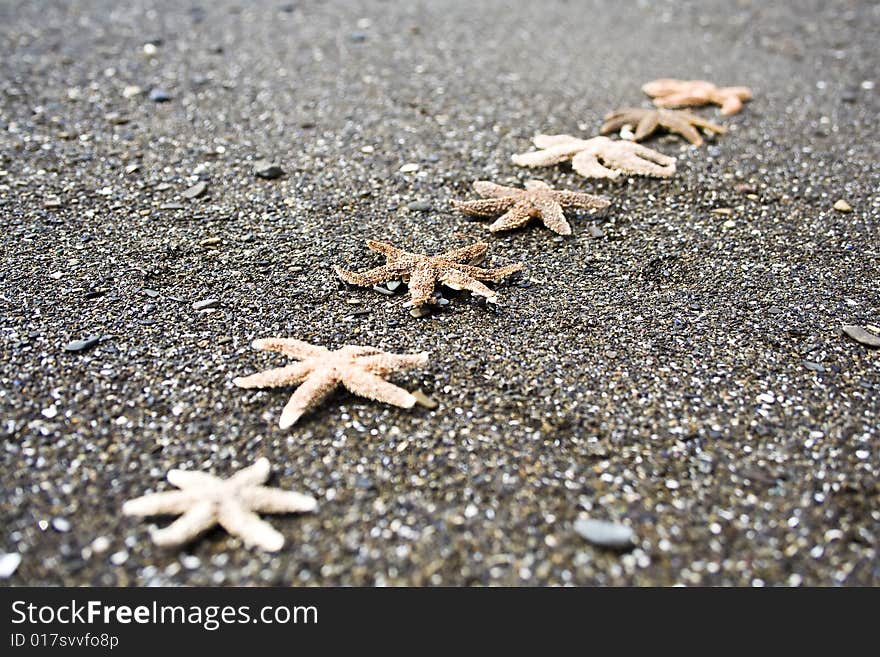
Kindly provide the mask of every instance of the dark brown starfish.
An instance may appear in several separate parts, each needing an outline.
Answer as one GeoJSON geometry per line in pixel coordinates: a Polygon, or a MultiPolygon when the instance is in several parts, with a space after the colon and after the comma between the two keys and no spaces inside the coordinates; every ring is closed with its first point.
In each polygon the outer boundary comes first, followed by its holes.
{"type": "Polygon", "coordinates": [[[481,282],[481,280],[497,281],[523,268],[521,263],[493,269],[485,269],[469,264],[481,260],[488,249],[488,244],[480,242],[434,256],[406,252],[384,242],[368,240],[367,247],[384,255],[387,260],[386,264],[363,273],[349,272],[337,266],[335,270],[342,279],[351,284],[362,286],[371,286],[393,280],[408,280],[410,299],[409,306],[416,307],[432,302],[435,285],[439,282],[453,289],[464,289],[484,297],[491,303],[498,303],[497,294],[481,282]]]}
{"type": "Polygon", "coordinates": [[[605,121],[599,132],[604,135],[616,132],[625,125],[635,126],[634,141],[640,141],[653,133],[660,127],[683,136],[691,143],[697,146],[702,145],[703,140],[695,126],[720,134],[726,132],[725,128],[688,111],[680,110],[626,107],[612,112],[605,116],[605,121]]]}

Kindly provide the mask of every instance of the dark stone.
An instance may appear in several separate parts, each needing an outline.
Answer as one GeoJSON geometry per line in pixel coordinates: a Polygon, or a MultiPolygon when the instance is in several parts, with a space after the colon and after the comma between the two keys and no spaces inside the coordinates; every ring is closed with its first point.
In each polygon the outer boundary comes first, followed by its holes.
{"type": "Polygon", "coordinates": [[[279,166],[267,160],[260,160],[254,163],[254,175],[260,178],[270,180],[280,178],[284,173],[283,169],[279,166]]]}
{"type": "Polygon", "coordinates": [[[169,102],[173,97],[166,91],[160,88],[153,88],[149,93],[148,99],[156,103],[160,103],[169,102]]]}

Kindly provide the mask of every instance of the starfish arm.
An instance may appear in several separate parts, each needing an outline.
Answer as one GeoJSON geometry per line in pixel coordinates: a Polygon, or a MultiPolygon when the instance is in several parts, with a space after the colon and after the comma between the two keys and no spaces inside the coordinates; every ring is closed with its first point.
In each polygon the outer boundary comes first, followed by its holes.
{"type": "Polygon", "coordinates": [[[320,370],[315,370],[300,386],[292,395],[282,411],[279,423],[281,429],[288,428],[297,422],[303,414],[315,407],[335,389],[338,383],[336,376],[331,372],[320,370]]]}
{"type": "Polygon", "coordinates": [[[326,348],[291,338],[265,338],[255,340],[252,344],[253,348],[258,350],[282,353],[287,356],[301,360],[311,357],[320,356],[327,353],[326,348]]]}
{"type": "Polygon", "coordinates": [[[604,122],[600,129],[600,134],[605,135],[617,132],[621,128],[625,125],[632,124],[637,121],[638,116],[635,114],[635,110],[631,108],[624,108],[624,109],[607,114],[604,122]]]}
{"type": "Polygon", "coordinates": [[[639,141],[645,138],[654,132],[660,122],[660,118],[657,112],[646,112],[637,123],[634,135],[635,141],[639,141]]]}
{"type": "Polygon", "coordinates": [[[492,198],[469,201],[453,201],[453,207],[462,212],[469,215],[483,217],[492,217],[502,213],[510,207],[516,202],[516,197],[509,196],[505,198],[492,198]]]}
{"type": "Polygon", "coordinates": [[[638,164],[644,169],[644,175],[650,175],[658,177],[670,177],[675,173],[676,167],[676,159],[654,150],[635,143],[628,143],[626,149],[630,150],[636,158],[641,160],[638,164]]]}
{"type": "Polygon", "coordinates": [[[719,93],[736,96],[743,101],[749,101],[754,97],[750,88],[742,86],[737,86],[735,87],[725,87],[720,89],[719,93]]]}
{"type": "Polygon", "coordinates": [[[712,95],[717,92],[717,88],[713,83],[703,80],[686,80],[662,79],[647,84],[642,88],[648,95],[667,98],[675,96],[684,97],[689,97],[695,100],[699,99],[702,104],[709,103],[712,95]]]}
{"type": "Polygon", "coordinates": [[[587,178],[605,178],[613,180],[619,176],[620,172],[604,166],[600,162],[596,152],[588,149],[577,154],[572,161],[572,166],[575,172],[587,178]]]}
{"type": "Polygon", "coordinates": [[[488,181],[479,180],[473,183],[474,190],[480,195],[486,198],[502,198],[519,195],[520,191],[516,188],[499,185],[488,181]]]}
{"type": "Polygon", "coordinates": [[[546,183],[540,180],[535,179],[532,179],[525,181],[524,186],[526,190],[530,192],[539,191],[550,191],[552,188],[546,183]]]}
{"type": "Polygon", "coordinates": [[[533,202],[535,206],[540,212],[540,216],[545,226],[554,232],[561,235],[570,235],[572,231],[571,226],[565,218],[562,206],[557,201],[553,200],[536,199],[533,202]]]}
{"type": "Polygon", "coordinates": [[[498,268],[488,269],[472,266],[459,265],[455,267],[456,270],[476,279],[483,280],[499,281],[513,273],[520,271],[523,267],[522,263],[518,263],[498,268]]]}
{"type": "Polygon", "coordinates": [[[673,115],[671,116],[666,116],[661,120],[661,124],[668,130],[679,134],[692,144],[696,146],[702,146],[703,140],[696,128],[692,126],[690,122],[682,116],[673,115]]]}
{"type": "Polygon", "coordinates": [[[656,106],[665,108],[669,108],[689,106],[699,106],[708,104],[712,101],[706,95],[690,92],[683,92],[681,93],[675,93],[655,98],[653,101],[656,106]]]}
{"type": "Polygon", "coordinates": [[[429,264],[419,264],[412,272],[408,284],[411,306],[416,307],[423,305],[431,299],[434,291],[436,276],[434,269],[429,264]]]}
{"type": "Polygon", "coordinates": [[[681,89],[684,81],[676,79],[658,79],[647,83],[642,86],[642,91],[649,96],[654,97],[666,95],[676,92],[681,89]]]}
{"type": "Polygon", "coordinates": [[[250,466],[240,470],[227,479],[224,484],[227,489],[240,489],[244,487],[256,486],[265,482],[269,477],[271,466],[267,458],[263,457],[250,466]]]}
{"type": "Polygon", "coordinates": [[[194,505],[194,497],[192,493],[184,491],[169,491],[145,495],[125,502],[122,507],[122,514],[128,516],[136,516],[175,515],[184,513],[194,505]]]}
{"type": "Polygon", "coordinates": [[[198,489],[215,488],[222,485],[222,480],[209,473],[191,470],[173,469],[168,472],[166,476],[167,480],[173,485],[182,489],[198,489]]]}
{"type": "Polygon", "coordinates": [[[220,505],[217,521],[227,532],[240,538],[248,545],[259,547],[272,552],[280,550],[284,543],[284,537],[267,522],[263,520],[255,513],[236,501],[229,500],[220,505]]]}
{"type": "Polygon", "coordinates": [[[167,527],[151,531],[151,537],[156,544],[162,546],[175,546],[187,543],[217,523],[216,507],[211,501],[202,501],[191,507],[180,517],[167,527]]]}
{"type": "Polygon", "coordinates": [[[415,397],[405,390],[387,381],[380,377],[365,370],[354,369],[346,373],[342,381],[342,385],[351,392],[359,396],[404,408],[412,408],[416,402],[415,397]]]}
{"type": "Polygon", "coordinates": [[[463,271],[451,270],[443,273],[440,280],[446,285],[454,289],[462,289],[467,290],[474,294],[485,297],[489,302],[497,302],[497,293],[475,278],[463,271]]]}
{"type": "Polygon", "coordinates": [[[301,362],[286,366],[267,370],[243,377],[233,378],[233,385],[244,388],[267,388],[282,387],[301,383],[313,369],[313,364],[301,362]]]}
{"type": "Polygon", "coordinates": [[[598,147],[598,155],[605,165],[630,174],[658,177],[671,177],[675,171],[675,159],[653,150],[632,142],[614,141],[610,140],[598,147]]]}
{"type": "Polygon", "coordinates": [[[742,108],[742,102],[738,96],[734,95],[727,95],[722,97],[720,103],[721,107],[720,112],[723,116],[728,116],[736,114],[740,112],[742,108]]]}
{"type": "Polygon", "coordinates": [[[554,190],[551,197],[564,208],[572,207],[576,208],[600,210],[607,208],[611,202],[606,198],[586,193],[573,192],[569,191],[560,191],[554,190]]]}
{"type": "Polygon", "coordinates": [[[679,112],[679,116],[690,124],[718,134],[724,134],[727,130],[722,126],[707,120],[696,114],[682,110],[679,112]]]}
{"type": "Polygon", "coordinates": [[[438,257],[444,260],[458,263],[461,262],[468,262],[473,261],[478,258],[482,258],[488,250],[488,244],[484,242],[479,242],[460,248],[447,251],[438,256],[438,257]]]}
{"type": "Polygon", "coordinates": [[[371,355],[358,359],[357,365],[372,373],[381,376],[385,376],[393,372],[406,370],[424,366],[428,361],[428,352],[423,352],[416,354],[395,354],[383,353],[371,355]]]}
{"type": "Polygon", "coordinates": [[[541,149],[545,149],[553,147],[576,143],[580,144],[583,141],[578,138],[567,134],[548,135],[544,134],[539,134],[534,136],[532,141],[536,148],[541,149]]]}
{"type": "Polygon", "coordinates": [[[531,168],[549,166],[566,161],[570,159],[583,148],[581,139],[573,143],[566,143],[531,152],[512,155],[512,162],[518,166],[531,168]]]}
{"type": "Polygon", "coordinates": [[[317,501],[313,497],[300,493],[262,486],[254,486],[241,489],[239,497],[246,508],[263,513],[302,513],[314,511],[317,506],[317,501]]]}
{"type": "Polygon", "coordinates": [[[490,232],[499,232],[514,229],[522,226],[529,222],[532,216],[531,211],[531,204],[528,202],[519,202],[512,207],[509,211],[500,217],[490,225],[490,232]]]}
{"type": "Polygon", "coordinates": [[[405,251],[398,249],[389,243],[373,240],[367,240],[366,244],[368,249],[382,254],[389,258],[395,258],[407,255],[405,251]]]}
{"type": "Polygon", "coordinates": [[[345,270],[336,265],[334,269],[338,276],[348,283],[360,286],[371,286],[391,280],[395,278],[397,274],[387,265],[383,265],[362,273],[352,272],[345,270]]]}
{"type": "Polygon", "coordinates": [[[345,353],[349,357],[358,358],[370,355],[384,353],[378,348],[368,346],[352,345],[347,345],[338,351],[345,353]]]}
{"type": "Polygon", "coordinates": [[[654,99],[654,104],[658,107],[685,107],[695,105],[706,105],[706,99],[697,97],[690,94],[669,94],[665,96],[659,96],[654,99]]]}

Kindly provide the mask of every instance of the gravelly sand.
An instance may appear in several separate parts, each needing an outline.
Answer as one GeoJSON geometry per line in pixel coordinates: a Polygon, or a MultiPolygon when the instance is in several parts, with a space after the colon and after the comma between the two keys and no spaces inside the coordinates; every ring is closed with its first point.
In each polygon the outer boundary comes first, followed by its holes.
{"type": "Polygon", "coordinates": [[[146,2],[136,9],[104,0],[71,7],[63,2],[0,2],[0,212],[3,230],[0,551],[22,554],[22,564],[3,584],[879,584],[880,353],[839,334],[841,324],[880,324],[878,91],[880,6],[871,2],[736,3],[268,2],[146,2]],[[697,150],[669,137],[647,143],[680,159],[674,179],[595,183],[562,166],[530,173],[509,164],[537,132],[591,135],[607,110],[644,101],[640,83],[667,75],[751,86],[757,98],[725,123],[730,133],[697,150]],[[201,468],[224,476],[265,454],[275,464],[271,484],[309,493],[321,501],[318,514],[269,518],[288,540],[281,554],[261,553],[216,530],[181,552],[153,547],[146,522],[120,517],[123,500],[166,487],[163,474],[172,467],[201,468]],[[289,335],[325,344],[369,343],[391,351],[431,351],[430,366],[392,380],[430,393],[440,407],[405,412],[340,393],[288,432],[276,427],[287,393],[241,391],[230,380],[282,360],[249,349],[254,337],[289,335]],[[503,305],[496,312],[463,294],[432,318],[410,318],[403,301],[339,283],[330,265],[363,268],[381,263],[363,248],[367,236],[431,252],[487,238],[491,263],[526,262],[525,274],[498,287],[503,305]],[[614,199],[603,217],[573,216],[574,237],[563,239],[537,227],[498,236],[448,208],[478,178],[514,185],[531,177],[614,199]],[[637,533],[635,549],[622,554],[588,545],[572,527],[581,516],[624,522],[637,533]],[[259,158],[275,160],[287,173],[276,181],[257,179],[251,169],[259,158]],[[170,103],[122,95],[128,85],[165,90],[170,103]],[[68,341],[103,335],[90,351],[65,353],[68,341]],[[199,178],[209,183],[206,196],[182,197],[199,178]],[[211,313],[194,311],[193,302],[220,299],[211,313]],[[600,225],[606,237],[591,238],[589,223],[600,225]],[[831,209],[842,198],[854,212],[831,209]]]}

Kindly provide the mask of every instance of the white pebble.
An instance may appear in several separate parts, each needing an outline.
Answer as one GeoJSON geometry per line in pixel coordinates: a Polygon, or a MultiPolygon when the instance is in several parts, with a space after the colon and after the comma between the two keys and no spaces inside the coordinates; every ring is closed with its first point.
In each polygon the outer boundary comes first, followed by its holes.
{"type": "Polygon", "coordinates": [[[91,546],[92,551],[96,554],[104,553],[110,546],[110,541],[107,537],[103,536],[99,536],[92,541],[91,546]]]}
{"type": "Polygon", "coordinates": [[[0,555],[0,579],[5,579],[10,577],[17,569],[21,562],[21,556],[17,553],[4,553],[0,555]]]}
{"type": "Polygon", "coordinates": [[[110,559],[111,563],[118,566],[124,564],[127,560],[129,556],[128,552],[125,550],[121,550],[111,555],[110,559]]]}
{"type": "Polygon", "coordinates": [[[180,558],[181,565],[188,570],[195,570],[199,568],[201,564],[199,557],[192,555],[185,555],[180,558]]]}
{"type": "Polygon", "coordinates": [[[61,517],[57,517],[52,520],[52,527],[57,531],[62,533],[67,532],[71,529],[71,525],[69,521],[61,517]]]}

